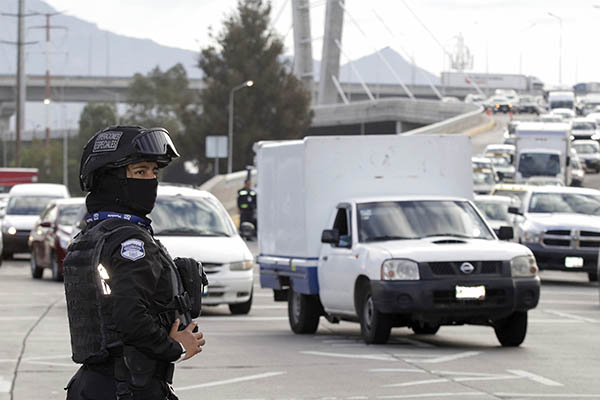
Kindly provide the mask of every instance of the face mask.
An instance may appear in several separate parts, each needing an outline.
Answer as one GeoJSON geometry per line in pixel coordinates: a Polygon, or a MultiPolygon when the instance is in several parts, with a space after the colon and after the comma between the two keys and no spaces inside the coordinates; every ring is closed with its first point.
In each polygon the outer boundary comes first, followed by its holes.
{"type": "Polygon", "coordinates": [[[140,212],[145,216],[151,212],[155,204],[157,193],[158,179],[143,179],[127,178],[127,196],[130,203],[128,206],[140,212]]]}

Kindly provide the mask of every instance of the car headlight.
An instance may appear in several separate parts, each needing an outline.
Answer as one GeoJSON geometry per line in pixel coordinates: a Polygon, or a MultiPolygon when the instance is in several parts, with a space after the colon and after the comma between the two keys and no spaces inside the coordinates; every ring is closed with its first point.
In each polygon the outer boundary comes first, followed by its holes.
{"type": "Polygon", "coordinates": [[[412,260],[406,259],[391,259],[384,261],[381,267],[381,280],[418,280],[420,279],[418,263],[412,260]]]}
{"type": "Polygon", "coordinates": [[[511,269],[511,275],[514,277],[531,277],[536,276],[538,271],[538,267],[535,259],[533,255],[528,255],[524,256],[520,256],[514,257],[511,261],[510,265],[511,269]]]}
{"type": "Polygon", "coordinates": [[[11,226],[6,230],[7,234],[11,235],[15,235],[17,233],[17,229],[13,226],[11,226]]]}
{"type": "Polygon", "coordinates": [[[234,271],[237,270],[248,270],[252,269],[254,265],[254,261],[252,260],[245,260],[243,261],[237,262],[233,262],[229,264],[230,268],[230,270],[234,271]]]}
{"type": "Polygon", "coordinates": [[[541,232],[533,231],[523,231],[523,242],[526,243],[540,243],[542,235],[541,232]]]}

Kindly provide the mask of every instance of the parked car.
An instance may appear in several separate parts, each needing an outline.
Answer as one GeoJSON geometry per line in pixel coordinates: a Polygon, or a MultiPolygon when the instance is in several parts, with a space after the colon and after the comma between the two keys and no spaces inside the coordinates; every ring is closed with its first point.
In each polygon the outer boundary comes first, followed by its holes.
{"type": "Polygon", "coordinates": [[[494,195],[480,195],[475,196],[474,203],[481,212],[488,223],[498,236],[500,233],[500,228],[504,226],[513,226],[515,215],[508,212],[509,207],[518,206],[519,202],[515,199],[510,197],[494,195]]]}
{"type": "Polygon", "coordinates": [[[576,151],[580,159],[584,165],[587,170],[592,170],[599,174],[600,170],[600,145],[597,141],[593,140],[577,140],[572,142],[572,146],[576,151]]]}
{"type": "Polygon", "coordinates": [[[511,209],[510,211],[519,213],[522,217],[515,230],[518,240],[533,252],[541,270],[555,270],[575,272],[587,272],[590,281],[597,281],[598,277],[597,271],[598,255],[600,247],[600,191],[586,188],[558,187],[531,187],[524,197],[522,210],[511,209]]]}
{"type": "Polygon", "coordinates": [[[31,254],[30,260],[32,277],[36,279],[42,278],[44,269],[50,269],[52,273],[52,280],[63,281],[63,261],[74,232],[75,226],[80,219],[85,208],[85,198],[80,197],[66,199],[52,200],[43,211],[36,222],[29,235],[28,244],[31,254]]]}
{"type": "Polygon", "coordinates": [[[180,186],[159,185],[156,205],[149,216],[156,236],[165,246],[173,258],[180,257],[191,257],[202,263],[209,280],[206,293],[203,297],[202,305],[211,306],[227,304],[232,314],[247,314],[251,308],[253,296],[253,275],[254,259],[244,240],[240,237],[233,222],[223,206],[213,195],[207,192],[180,186]]]}
{"type": "Polygon", "coordinates": [[[2,225],[2,234],[3,246],[2,259],[11,258],[14,253],[24,253],[29,252],[28,240],[31,231],[40,214],[51,200],[70,197],[68,190],[65,185],[51,184],[31,183],[33,184],[19,184],[12,187],[9,193],[9,197],[2,225]]]}

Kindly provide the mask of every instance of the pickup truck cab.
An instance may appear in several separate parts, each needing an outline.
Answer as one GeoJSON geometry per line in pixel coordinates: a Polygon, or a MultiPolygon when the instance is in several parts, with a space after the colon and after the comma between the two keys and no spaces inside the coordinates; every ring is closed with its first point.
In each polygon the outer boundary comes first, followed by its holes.
{"type": "MultiPolygon", "coordinates": [[[[302,141],[263,143],[256,147],[259,189],[262,195],[259,204],[259,258],[261,286],[274,289],[275,300],[287,300],[290,326],[295,333],[315,333],[322,315],[334,323],[341,320],[359,322],[365,343],[386,343],[393,326],[405,326],[420,334],[435,334],[442,325],[479,324],[493,327],[502,346],[518,346],[524,341],[527,328],[527,311],[538,304],[540,286],[535,258],[526,246],[500,241],[471,201],[472,189],[469,138],[446,135],[408,137],[389,135],[379,136],[306,138],[302,141]]],[[[499,228],[500,239],[513,238],[512,226],[499,228]]]]}

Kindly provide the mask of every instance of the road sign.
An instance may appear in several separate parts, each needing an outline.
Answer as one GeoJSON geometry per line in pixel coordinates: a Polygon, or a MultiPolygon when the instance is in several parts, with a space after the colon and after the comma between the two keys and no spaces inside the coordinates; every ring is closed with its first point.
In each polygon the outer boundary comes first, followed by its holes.
{"type": "Polygon", "coordinates": [[[205,144],[206,152],[206,158],[227,158],[228,152],[228,140],[227,136],[207,136],[205,144]]]}

